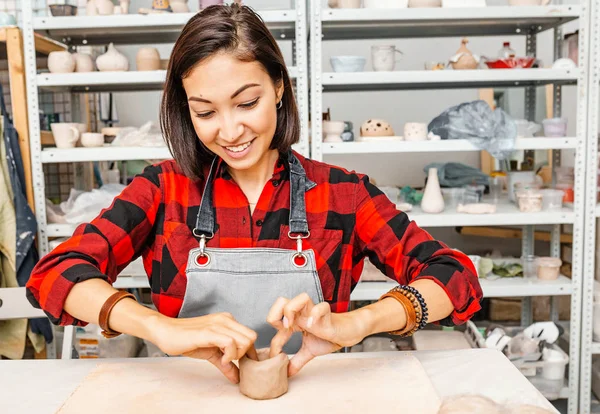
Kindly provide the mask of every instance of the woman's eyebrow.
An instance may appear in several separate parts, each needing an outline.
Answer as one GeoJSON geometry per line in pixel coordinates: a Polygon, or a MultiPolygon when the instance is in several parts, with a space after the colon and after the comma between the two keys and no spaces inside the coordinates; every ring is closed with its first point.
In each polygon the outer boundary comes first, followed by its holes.
{"type": "MultiPolygon", "coordinates": [[[[244,85],[237,90],[231,95],[231,99],[233,99],[234,98],[247,89],[254,87],[260,86],[261,85],[254,83],[250,83],[252,84],[248,84],[244,85]]],[[[206,99],[200,97],[192,96],[187,100],[190,101],[194,101],[208,103],[212,103],[212,102],[206,99]]]]}

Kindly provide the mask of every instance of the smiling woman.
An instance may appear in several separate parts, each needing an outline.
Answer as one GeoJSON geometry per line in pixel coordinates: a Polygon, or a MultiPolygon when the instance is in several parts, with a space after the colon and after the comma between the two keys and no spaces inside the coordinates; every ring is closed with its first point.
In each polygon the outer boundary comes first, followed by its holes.
{"type": "Polygon", "coordinates": [[[152,341],[165,353],[210,360],[231,382],[239,382],[238,366],[232,362],[245,357],[257,359],[256,348],[268,348],[260,353],[275,358],[282,352],[295,354],[288,364],[288,375],[294,375],[313,358],[358,343],[367,336],[381,331],[408,336],[432,321],[448,325],[463,323],[479,310],[482,293],[472,262],[463,254],[434,239],[414,223],[363,175],[305,158],[290,148],[299,138],[299,116],[287,70],[277,43],[257,14],[243,5],[207,7],[189,21],[175,44],[169,64],[161,108],[161,125],[174,159],[147,167],[97,218],[78,227],[72,237],[39,261],[28,283],[28,297],[35,306],[42,307],[54,323],[83,325],[97,322],[109,338],[123,332],[152,341]],[[365,257],[398,285],[372,305],[348,312],[351,293],[359,281],[365,257]],[[117,292],[112,286],[120,270],[142,255],[157,312],[141,305],[124,292],[117,292]]]}

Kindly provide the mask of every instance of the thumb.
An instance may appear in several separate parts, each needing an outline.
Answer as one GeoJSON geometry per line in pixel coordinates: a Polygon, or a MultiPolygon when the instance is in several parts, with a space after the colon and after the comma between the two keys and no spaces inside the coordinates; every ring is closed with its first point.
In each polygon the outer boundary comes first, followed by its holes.
{"type": "Polygon", "coordinates": [[[309,362],[316,357],[311,353],[310,353],[306,347],[302,347],[290,360],[288,367],[288,377],[291,377],[295,375],[309,362]]]}
{"type": "Polygon", "coordinates": [[[221,371],[224,375],[231,383],[235,384],[239,383],[240,378],[239,377],[239,370],[237,366],[231,361],[224,364],[222,362],[222,354],[216,352],[207,360],[211,363],[221,371]]]}

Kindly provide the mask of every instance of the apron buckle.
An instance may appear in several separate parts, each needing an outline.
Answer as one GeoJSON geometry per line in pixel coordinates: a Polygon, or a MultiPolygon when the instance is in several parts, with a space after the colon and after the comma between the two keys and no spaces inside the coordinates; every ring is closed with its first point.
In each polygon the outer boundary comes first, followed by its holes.
{"type": "Polygon", "coordinates": [[[196,264],[201,267],[207,266],[210,262],[210,255],[205,252],[207,238],[208,240],[215,236],[213,232],[209,237],[205,234],[197,234],[194,228],[193,233],[195,236],[200,238],[199,245],[200,252],[198,254],[194,259],[196,264]]]}
{"type": "Polygon", "coordinates": [[[309,238],[310,234],[310,230],[306,235],[299,234],[296,236],[292,236],[291,230],[288,234],[289,239],[296,239],[296,243],[297,249],[296,253],[292,257],[292,261],[293,265],[299,268],[305,267],[308,261],[306,256],[303,252],[302,239],[309,238]]]}

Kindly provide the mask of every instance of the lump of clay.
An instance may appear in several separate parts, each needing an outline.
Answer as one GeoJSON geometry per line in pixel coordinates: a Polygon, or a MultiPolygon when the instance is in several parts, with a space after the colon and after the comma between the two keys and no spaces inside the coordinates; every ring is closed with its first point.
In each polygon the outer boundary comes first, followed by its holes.
{"type": "Polygon", "coordinates": [[[447,398],[440,407],[438,414],[502,414],[503,412],[502,407],[497,404],[492,400],[484,396],[476,395],[461,395],[458,396],[447,398]]]}
{"type": "Polygon", "coordinates": [[[360,129],[361,136],[366,137],[394,136],[394,132],[393,129],[389,123],[383,120],[375,119],[371,119],[363,123],[360,129]]]}
{"type": "Polygon", "coordinates": [[[269,358],[269,348],[257,349],[258,361],[253,360],[245,356],[239,361],[240,381],[239,385],[241,393],[253,399],[259,400],[274,399],[286,393],[288,389],[288,369],[289,359],[285,353],[281,353],[273,358],[269,358]]]}
{"type": "Polygon", "coordinates": [[[496,212],[496,205],[492,204],[484,203],[474,203],[470,204],[462,205],[464,204],[458,204],[457,209],[457,213],[478,214],[492,214],[496,212]]]}

